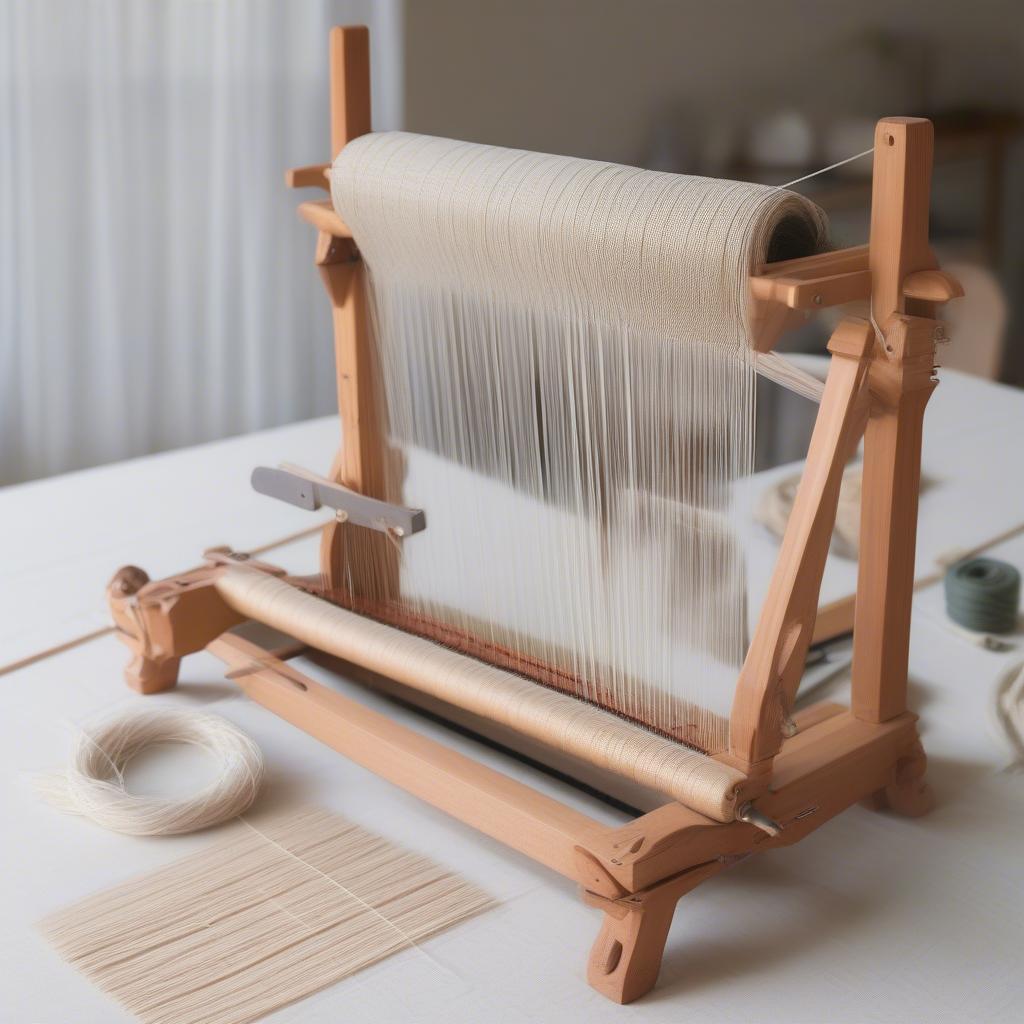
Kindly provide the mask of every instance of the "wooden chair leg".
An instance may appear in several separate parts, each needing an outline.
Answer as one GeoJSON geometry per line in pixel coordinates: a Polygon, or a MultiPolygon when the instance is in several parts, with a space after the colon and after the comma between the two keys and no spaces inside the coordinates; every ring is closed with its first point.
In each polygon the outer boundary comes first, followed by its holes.
{"type": "Polygon", "coordinates": [[[906,817],[919,817],[931,810],[934,804],[933,792],[925,779],[927,759],[922,746],[919,742],[906,757],[899,760],[895,767],[893,779],[888,785],[872,794],[865,802],[872,810],[888,810],[906,817]]]}
{"type": "Polygon", "coordinates": [[[654,986],[659,973],[665,945],[674,915],[676,900],[667,897],[637,902],[636,909],[628,908],[621,900],[606,906],[600,932],[591,952],[586,976],[590,985],[600,993],[620,1004],[629,1003],[647,993],[654,986]]]}

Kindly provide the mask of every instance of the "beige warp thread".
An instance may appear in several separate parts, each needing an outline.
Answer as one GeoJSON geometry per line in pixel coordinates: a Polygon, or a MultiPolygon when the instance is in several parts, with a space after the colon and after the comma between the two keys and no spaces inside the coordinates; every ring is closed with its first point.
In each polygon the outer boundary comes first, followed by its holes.
{"type": "Polygon", "coordinates": [[[194,712],[159,709],[137,711],[118,715],[96,728],[80,731],[68,770],[36,779],[37,788],[49,802],[67,812],[81,815],[112,831],[139,836],[174,835],[196,831],[229,820],[244,812],[255,800],[263,780],[264,766],[261,750],[252,739],[222,717],[194,712]],[[191,797],[170,798],[133,794],[127,791],[123,769],[144,748],[161,743],[181,743],[196,746],[207,752],[220,767],[220,776],[191,797]]]}
{"type": "Polygon", "coordinates": [[[578,297],[593,313],[668,337],[686,336],[705,344],[735,348],[749,342],[751,309],[749,274],[766,260],[808,255],[827,247],[825,215],[814,203],[795,193],[772,186],[652,171],[597,161],[490,146],[401,132],[367,134],[347,144],[333,164],[331,179],[333,204],[350,227],[371,270],[381,267],[412,280],[464,287],[533,305],[563,306],[566,296],[578,297]]]}
{"type": "Polygon", "coordinates": [[[669,796],[716,821],[728,822],[735,818],[738,785],[746,779],[742,773],[707,756],[649,732],[586,703],[402,631],[358,615],[306,593],[277,578],[238,567],[229,567],[215,584],[227,603],[241,614],[279,630],[311,646],[347,660],[515,730],[669,796]]]}
{"type": "MultiPolygon", "coordinates": [[[[361,136],[345,146],[331,170],[332,199],[365,259],[381,412],[382,498],[427,510],[429,528],[400,551],[400,610],[502,649],[521,662],[540,663],[572,681],[573,695],[638,721],[707,750],[729,710],[747,644],[745,609],[731,595],[746,592],[743,558],[730,508],[734,483],[753,468],[756,376],[779,368],[752,350],[762,311],[751,299],[749,275],[765,261],[806,256],[827,246],[823,213],[803,196],[763,185],[695,177],[403,133],[361,136]],[[680,724],[678,707],[694,709],[680,724]],[[714,544],[696,523],[709,524],[714,544]]],[[[331,580],[340,598],[383,599],[394,561],[351,545],[348,580],[331,580]]],[[[804,374],[803,392],[817,398],[822,383],[804,374]]],[[[797,372],[775,373],[792,384],[797,372]]]]}
{"type": "Polygon", "coordinates": [[[223,837],[195,854],[54,913],[39,925],[44,935],[63,957],[145,1024],[247,1024],[493,906],[493,900],[476,886],[434,863],[321,809],[302,808],[282,814],[247,816],[228,828],[223,837]]]}

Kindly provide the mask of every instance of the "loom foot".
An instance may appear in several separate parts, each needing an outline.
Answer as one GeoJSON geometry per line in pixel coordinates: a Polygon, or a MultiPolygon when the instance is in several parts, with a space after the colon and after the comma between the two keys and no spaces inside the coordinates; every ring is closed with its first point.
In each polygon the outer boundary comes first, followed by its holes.
{"type": "Polygon", "coordinates": [[[620,1004],[632,1002],[654,988],[659,973],[665,946],[675,910],[676,900],[671,898],[647,899],[636,897],[635,909],[629,906],[629,900],[609,901],[586,893],[588,901],[603,908],[605,912],[600,932],[590,954],[587,971],[588,982],[599,993],[620,1004]]]}
{"type": "Polygon", "coordinates": [[[927,759],[921,743],[917,743],[914,749],[905,757],[900,759],[895,766],[893,781],[867,798],[865,805],[874,810],[888,810],[906,817],[919,817],[929,812],[934,806],[933,792],[924,777],[927,766],[927,759]]]}
{"type": "MultiPolygon", "coordinates": [[[[134,649],[134,656],[124,670],[124,677],[128,687],[141,694],[153,694],[173,688],[177,682],[181,657],[166,656],[160,657],[145,653],[140,649],[134,649]]],[[[128,565],[119,569],[108,585],[107,593],[109,602],[117,604],[119,609],[136,607],[134,600],[140,591],[150,583],[150,576],[138,566],[128,565]]],[[[132,626],[137,626],[138,614],[129,615],[132,626]]],[[[126,628],[121,625],[122,636],[126,636],[126,628]]]]}
{"type": "Polygon", "coordinates": [[[129,662],[124,671],[125,682],[133,690],[144,695],[156,694],[173,688],[177,685],[181,657],[171,657],[159,660],[138,655],[129,662]]]}
{"type": "Polygon", "coordinates": [[[152,581],[144,571],[134,566],[124,566],[114,575],[107,588],[107,598],[119,639],[131,649],[132,657],[124,673],[128,687],[142,694],[153,694],[172,689],[177,682],[181,658],[204,647],[221,634],[239,623],[244,618],[227,606],[217,591],[215,581],[221,565],[243,560],[256,569],[281,574],[281,570],[248,560],[225,549],[212,549],[204,554],[209,564],[164,580],[152,581]]]}

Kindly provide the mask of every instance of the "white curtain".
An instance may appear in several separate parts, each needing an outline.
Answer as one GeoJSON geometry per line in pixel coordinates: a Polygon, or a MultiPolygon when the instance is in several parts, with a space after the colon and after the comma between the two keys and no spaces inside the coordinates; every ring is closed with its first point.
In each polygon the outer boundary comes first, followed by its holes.
{"type": "Polygon", "coordinates": [[[314,233],[295,218],[295,205],[305,195],[283,187],[285,168],[328,160],[327,31],[333,23],[365,23],[372,29],[375,128],[397,127],[401,120],[401,8],[395,0],[0,0],[0,484],[235,434],[328,412],[336,404],[328,306],[312,262],[314,233]]]}

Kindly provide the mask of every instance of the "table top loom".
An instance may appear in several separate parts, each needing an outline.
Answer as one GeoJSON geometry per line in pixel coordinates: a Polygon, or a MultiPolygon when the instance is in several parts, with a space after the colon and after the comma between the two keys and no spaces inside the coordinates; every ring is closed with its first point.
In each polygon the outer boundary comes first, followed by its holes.
{"type": "MultiPolygon", "coordinates": [[[[125,678],[143,695],[173,688],[182,656],[206,648],[226,664],[229,676],[249,697],[333,748],[411,793],[580,884],[585,901],[604,913],[587,968],[589,984],[610,999],[628,1003],[653,988],[677,901],[696,885],[749,854],[794,843],[855,802],[914,816],[931,806],[915,715],[907,710],[907,671],[923,415],[935,381],[935,346],[945,335],[935,306],[962,293],[956,281],[939,269],[927,241],[933,126],[920,118],[886,118],[876,126],[869,244],[765,265],[750,278],[756,351],[769,353],[780,334],[818,308],[868,300],[872,320],[843,317],[829,340],[830,365],[799,489],[766,599],[737,681],[723,749],[703,754],[659,737],[659,753],[675,771],[655,807],[623,827],[610,827],[325,687],[288,664],[288,658],[321,642],[312,620],[325,617],[340,638],[327,652],[394,679],[402,697],[425,705],[478,725],[489,717],[487,700],[474,693],[448,696],[435,682],[470,661],[518,704],[530,757],[546,744],[542,706],[532,719],[532,701],[569,702],[595,736],[613,715],[562,694],[542,666],[516,664],[500,651],[429,622],[414,622],[380,598],[380,579],[364,605],[344,610],[303,592],[308,581],[224,548],[208,551],[205,565],[157,582],[135,567],[122,568],[109,584],[108,599],[120,637],[134,653],[125,678]],[[819,616],[818,597],[845,464],[864,440],[861,536],[856,605],[819,616]],[[853,626],[852,707],[816,704],[789,716],[811,642],[853,626]],[[253,629],[264,593],[273,596],[282,587],[301,596],[288,623],[271,622],[278,632],[253,629]],[[378,636],[395,654],[359,655],[378,636]]],[[[352,545],[387,546],[424,528],[424,513],[385,502],[382,428],[371,378],[374,357],[365,292],[365,271],[355,239],[329,201],[302,202],[298,213],[318,230],[315,261],[331,300],[343,442],[327,478],[295,471],[258,470],[253,486],[307,508],[333,504],[342,510],[323,530],[319,581],[339,587],[352,545]]],[[[332,154],[370,131],[369,42],[366,28],[335,28],[330,36],[332,154]]],[[[291,187],[328,188],[329,164],[289,171],[291,187]]],[[[625,741],[642,762],[645,732],[623,722],[625,741]]],[[[586,740],[560,744],[572,764],[587,760],[586,740]]],[[[605,779],[627,772],[610,754],[600,764],[605,779]]],[[[398,587],[397,557],[382,587],[398,587]]]]}

